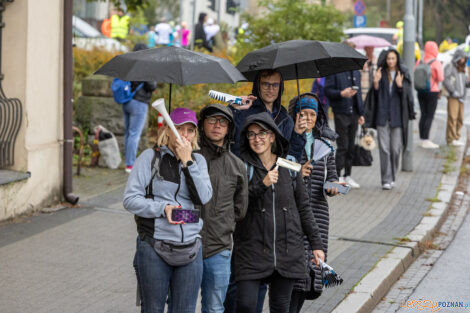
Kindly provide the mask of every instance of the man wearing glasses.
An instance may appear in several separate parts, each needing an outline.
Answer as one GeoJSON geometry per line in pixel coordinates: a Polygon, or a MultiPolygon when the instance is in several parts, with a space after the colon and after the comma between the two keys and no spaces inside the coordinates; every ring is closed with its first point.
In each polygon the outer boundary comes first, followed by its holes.
{"type": "Polygon", "coordinates": [[[212,200],[201,208],[201,215],[204,222],[201,234],[203,246],[203,276],[201,285],[202,307],[202,313],[214,312],[219,313],[224,312],[224,302],[231,272],[231,260],[232,236],[236,222],[244,218],[248,205],[248,182],[244,163],[228,149],[233,139],[234,128],[233,117],[230,109],[223,105],[218,103],[208,105],[201,110],[198,125],[200,132],[200,142],[201,152],[207,161],[213,192],[212,200]]]}
{"type": "Polygon", "coordinates": [[[276,70],[264,70],[259,72],[253,83],[252,95],[243,98],[246,104],[242,105],[231,104],[229,107],[232,109],[235,125],[235,141],[232,146],[232,152],[239,156],[240,154],[240,137],[241,129],[247,117],[253,114],[264,112],[268,112],[271,116],[284,137],[290,142],[290,147],[289,154],[300,160],[302,150],[305,144],[305,140],[302,135],[306,128],[306,121],[303,119],[298,119],[295,123],[289,115],[287,111],[281,104],[281,99],[284,89],[284,83],[281,74],[276,70]]]}

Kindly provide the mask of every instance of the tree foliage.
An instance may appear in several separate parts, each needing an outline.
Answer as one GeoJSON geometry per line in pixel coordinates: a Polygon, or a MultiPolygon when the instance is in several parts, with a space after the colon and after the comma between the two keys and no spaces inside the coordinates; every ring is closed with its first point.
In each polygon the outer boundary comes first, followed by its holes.
{"type": "Polygon", "coordinates": [[[251,15],[245,14],[242,18],[249,24],[249,28],[242,37],[242,44],[248,45],[252,48],[260,48],[273,43],[299,39],[311,40],[334,41],[340,41],[343,34],[343,25],[345,21],[344,15],[334,7],[329,5],[323,6],[319,4],[311,4],[301,0],[262,0],[258,2],[261,12],[257,15],[251,15]]]}

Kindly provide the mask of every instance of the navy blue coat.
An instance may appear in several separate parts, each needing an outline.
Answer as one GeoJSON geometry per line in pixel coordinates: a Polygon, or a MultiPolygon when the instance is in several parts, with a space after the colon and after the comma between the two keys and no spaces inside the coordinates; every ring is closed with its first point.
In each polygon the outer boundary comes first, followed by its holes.
{"type": "Polygon", "coordinates": [[[361,86],[361,75],[359,71],[353,71],[353,79],[351,81],[350,72],[344,72],[329,76],[326,77],[325,80],[324,92],[328,98],[334,114],[341,114],[352,115],[354,111],[353,106],[354,102],[358,103],[357,104],[357,112],[361,117],[364,113],[364,107],[362,99],[361,86]],[[348,98],[343,98],[340,94],[342,90],[352,86],[358,86],[359,89],[355,96],[348,98]]]}
{"type": "MultiPolygon", "coordinates": [[[[302,135],[297,134],[294,130],[294,121],[289,115],[287,111],[281,104],[281,98],[284,88],[284,83],[281,77],[281,85],[279,89],[279,94],[273,105],[273,109],[274,111],[272,115],[274,121],[284,137],[289,143],[289,153],[287,154],[294,156],[297,160],[301,159],[302,154],[306,141],[302,135]]],[[[242,128],[247,118],[252,115],[263,112],[268,112],[265,105],[261,99],[259,92],[259,74],[253,83],[252,94],[257,97],[252,106],[247,110],[238,110],[230,106],[234,117],[235,131],[234,142],[231,147],[231,151],[236,155],[240,157],[240,137],[242,128]]]]}

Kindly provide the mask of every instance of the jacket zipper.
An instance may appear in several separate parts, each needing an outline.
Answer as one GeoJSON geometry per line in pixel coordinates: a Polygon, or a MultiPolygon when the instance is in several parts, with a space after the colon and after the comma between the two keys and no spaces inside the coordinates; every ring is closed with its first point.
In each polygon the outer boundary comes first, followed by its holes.
{"type": "Polygon", "coordinates": [[[288,252],[288,241],[287,224],[287,208],[283,207],[282,209],[284,213],[284,217],[285,239],[285,250],[287,254],[288,252]]]}
{"type": "Polygon", "coordinates": [[[273,241],[273,249],[274,261],[274,265],[275,269],[277,267],[276,248],[276,224],[275,205],[275,188],[273,183],[272,188],[272,196],[273,202],[272,206],[273,216],[274,232],[273,241]]]}

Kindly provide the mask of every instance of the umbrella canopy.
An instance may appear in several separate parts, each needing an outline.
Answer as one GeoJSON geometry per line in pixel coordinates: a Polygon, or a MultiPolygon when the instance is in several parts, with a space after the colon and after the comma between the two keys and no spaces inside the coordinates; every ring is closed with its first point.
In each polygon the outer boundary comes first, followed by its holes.
{"type": "Polygon", "coordinates": [[[227,60],[213,56],[177,47],[163,47],[161,48],[150,49],[122,54],[115,57],[100,68],[94,74],[101,74],[119,78],[126,81],[155,81],[159,83],[166,83],[182,85],[187,85],[205,83],[233,83],[246,80],[244,76],[227,60]]]}
{"type": "Polygon", "coordinates": [[[293,40],[274,44],[248,53],[239,63],[237,67],[249,81],[253,81],[258,71],[266,69],[276,69],[280,71],[284,80],[324,77],[341,72],[362,69],[367,58],[346,44],[342,43],[327,42],[307,40],[293,40]]]}
{"type": "Polygon", "coordinates": [[[373,36],[365,35],[360,35],[358,36],[352,37],[347,40],[348,42],[353,43],[356,47],[358,49],[362,49],[368,46],[375,47],[373,48],[386,47],[391,46],[391,43],[390,43],[386,40],[382,38],[373,36]]]}

